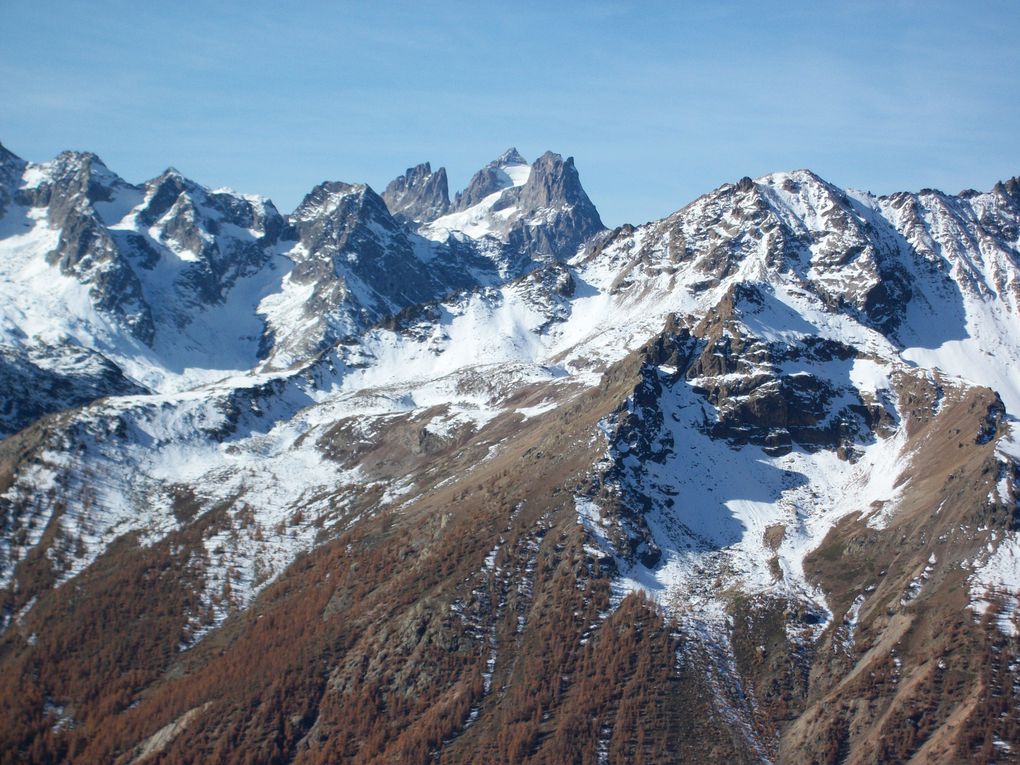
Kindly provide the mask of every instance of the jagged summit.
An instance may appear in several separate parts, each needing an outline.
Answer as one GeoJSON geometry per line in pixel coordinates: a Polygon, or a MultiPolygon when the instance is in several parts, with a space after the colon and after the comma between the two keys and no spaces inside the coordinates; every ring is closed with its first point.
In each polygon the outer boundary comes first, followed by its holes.
{"type": "Polygon", "coordinates": [[[564,206],[583,205],[585,214],[593,214],[598,217],[593,205],[583,189],[572,156],[564,160],[561,155],[551,152],[546,152],[533,164],[529,176],[520,193],[520,203],[529,209],[534,210],[564,206]]]}
{"type": "Polygon", "coordinates": [[[510,147],[489,164],[496,166],[504,166],[525,165],[529,164],[525,158],[520,153],[516,147],[510,147]]]}
{"type": "Polygon", "coordinates": [[[406,170],[404,175],[390,182],[382,195],[391,213],[396,217],[405,219],[414,223],[428,222],[446,213],[450,207],[446,169],[441,167],[433,174],[430,164],[427,162],[406,170]]]}
{"type": "Polygon", "coordinates": [[[511,148],[476,174],[464,192],[458,193],[450,213],[436,219],[422,229],[424,236],[436,240],[464,236],[476,239],[490,239],[499,243],[504,253],[504,273],[523,273],[534,263],[549,259],[565,259],[575,254],[579,246],[603,228],[599,214],[582,187],[572,157],[565,160],[558,154],[547,152],[529,166],[516,149],[511,148]]]}
{"type": "Polygon", "coordinates": [[[0,141],[0,162],[5,163],[15,161],[24,161],[12,152],[0,141]]]}
{"type": "Polygon", "coordinates": [[[385,202],[367,184],[338,181],[323,181],[311,189],[305,196],[291,215],[291,219],[295,221],[310,220],[324,214],[329,215],[348,200],[357,199],[359,204],[366,203],[377,212],[381,208],[386,209],[385,202]]]}
{"type": "Polygon", "coordinates": [[[182,181],[186,180],[184,175],[174,166],[168,166],[160,175],[148,182],[157,182],[168,179],[172,179],[182,181]]]}
{"type": "Polygon", "coordinates": [[[1014,205],[1020,206],[1020,176],[996,183],[993,188],[993,192],[1011,200],[1014,205]]]}
{"type": "Polygon", "coordinates": [[[19,157],[0,144],[0,216],[3,216],[4,212],[14,195],[16,191],[27,163],[19,157]]]}
{"type": "Polygon", "coordinates": [[[497,158],[486,165],[473,176],[465,190],[457,193],[453,205],[453,211],[459,211],[469,208],[481,202],[490,195],[502,190],[523,184],[527,177],[528,163],[515,148],[509,148],[497,158]]]}

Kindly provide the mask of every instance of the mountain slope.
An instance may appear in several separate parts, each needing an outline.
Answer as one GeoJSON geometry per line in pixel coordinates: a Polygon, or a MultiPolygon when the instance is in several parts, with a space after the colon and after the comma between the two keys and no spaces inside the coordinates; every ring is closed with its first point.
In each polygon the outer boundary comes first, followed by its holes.
{"type": "MultiPolygon", "coordinates": [[[[89,156],[64,161],[74,172],[8,162],[19,181],[4,216],[4,251],[22,257],[11,284],[48,262],[75,281],[87,328],[115,327],[118,345],[68,319],[54,337],[73,337],[88,356],[59,373],[91,384],[50,404],[44,395],[12,398],[12,435],[0,443],[3,613],[0,751],[35,761],[204,761],[539,762],[737,761],[742,762],[1011,761],[1020,731],[1017,676],[1020,519],[1018,224],[1017,181],[952,197],[934,191],[878,197],[841,190],[805,170],[724,185],[661,221],[605,232],[569,161],[548,153],[530,166],[513,150],[481,171],[445,215],[422,214],[429,166],[416,168],[381,198],[364,185],[322,183],[286,218],[253,200],[205,190],[170,173],[140,188],[123,183],[89,156]],[[263,323],[232,370],[215,364],[174,377],[158,352],[168,321],[133,236],[185,263],[166,289],[190,299],[183,326],[205,322],[219,299],[263,323]],[[67,260],[68,224],[56,225],[67,198],[92,228],[85,257],[67,260]],[[143,380],[122,349],[130,341],[154,371],[143,380]],[[122,272],[124,304],[104,309],[93,291],[112,294],[122,272]],[[133,315],[152,317],[153,337],[139,331],[133,315]]],[[[41,376],[38,350],[60,347],[21,319],[11,325],[12,374],[41,376]]]]}

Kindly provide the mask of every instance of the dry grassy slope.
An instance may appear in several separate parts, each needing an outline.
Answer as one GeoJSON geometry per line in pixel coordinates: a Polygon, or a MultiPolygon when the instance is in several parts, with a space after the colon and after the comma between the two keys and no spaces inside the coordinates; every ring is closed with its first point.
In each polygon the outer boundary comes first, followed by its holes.
{"type": "Polygon", "coordinates": [[[992,755],[993,740],[1016,741],[1020,731],[1019,698],[1007,667],[1007,657],[1016,655],[1020,644],[987,624],[977,624],[968,606],[968,566],[993,532],[1015,527],[1014,511],[989,497],[998,475],[994,439],[978,444],[989,410],[999,404],[993,391],[982,388],[941,388],[912,373],[896,380],[901,401],[917,404],[908,413],[909,450],[914,454],[910,468],[899,479],[903,484],[903,496],[887,527],[878,531],[854,515],[834,528],[805,564],[810,576],[825,589],[835,615],[845,614],[858,594],[866,593],[853,641],[847,640],[846,628],[838,618],[817,649],[805,711],[783,734],[780,760],[787,762],[973,762],[992,755]]]}

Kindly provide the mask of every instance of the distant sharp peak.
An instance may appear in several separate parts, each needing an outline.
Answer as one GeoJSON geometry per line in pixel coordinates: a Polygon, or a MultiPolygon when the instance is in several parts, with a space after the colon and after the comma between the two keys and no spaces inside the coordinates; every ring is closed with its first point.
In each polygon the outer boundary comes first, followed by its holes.
{"type": "Polygon", "coordinates": [[[353,183],[342,181],[323,181],[315,186],[304,198],[298,208],[319,204],[325,200],[356,196],[363,196],[369,192],[374,193],[366,183],[353,183]]]}
{"type": "Polygon", "coordinates": [[[166,216],[174,219],[172,226],[177,227],[188,219],[187,225],[217,231],[221,222],[232,223],[250,231],[258,231],[275,237],[283,228],[283,217],[269,198],[253,195],[246,195],[227,188],[211,189],[183,175],[172,166],[156,177],[143,184],[144,199],[137,214],[140,222],[148,226],[154,225],[166,216]],[[177,220],[179,215],[185,216],[177,220]]]}
{"type": "Polygon", "coordinates": [[[173,210],[182,210],[208,204],[212,193],[202,185],[190,179],[179,170],[170,166],[144,184],[146,200],[144,209],[140,213],[140,220],[148,225],[152,225],[164,215],[173,210]]]}
{"type": "Polygon", "coordinates": [[[505,256],[516,260],[512,270],[535,263],[572,257],[581,244],[604,228],[597,210],[581,185],[573,159],[547,150],[530,166],[515,148],[511,148],[476,173],[465,190],[457,194],[449,213],[431,222],[426,237],[441,240],[452,232],[460,232],[471,238],[490,237],[502,242],[505,256]]]}
{"type": "Polygon", "coordinates": [[[217,194],[226,194],[237,197],[243,196],[228,189],[221,189],[214,191],[194,180],[186,176],[173,166],[169,166],[159,175],[145,182],[143,186],[150,197],[155,195],[172,193],[176,196],[182,194],[190,196],[200,195],[204,197],[217,194]]]}
{"type": "Polygon", "coordinates": [[[528,177],[527,183],[532,184],[539,182],[546,177],[568,177],[579,189],[580,181],[571,156],[564,159],[562,155],[552,151],[548,151],[531,164],[531,173],[528,177]]]}
{"type": "MultiPolygon", "coordinates": [[[[404,173],[391,181],[387,186],[387,191],[392,187],[404,184],[412,184],[428,178],[434,174],[431,167],[430,161],[425,161],[414,166],[407,168],[404,173]]],[[[441,167],[434,173],[437,175],[446,175],[446,169],[441,167]]]]}
{"type": "Polygon", "coordinates": [[[157,182],[165,180],[190,182],[190,179],[186,178],[175,166],[168,166],[160,175],[150,180],[150,183],[157,182]]]}
{"type": "Polygon", "coordinates": [[[747,192],[762,187],[776,188],[791,194],[800,194],[802,189],[832,193],[845,197],[845,191],[838,186],[822,177],[810,169],[802,168],[796,170],[772,172],[753,179],[745,176],[732,185],[739,191],[747,192]]]}
{"type": "Polygon", "coordinates": [[[486,165],[473,175],[467,187],[456,195],[452,208],[457,211],[472,207],[494,193],[510,188],[523,186],[530,176],[531,167],[515,147],[511,147],[486,165]]]}
{"type": "Polygon", "coordinates": [[[186,176],[171,165],[159,175],[143,183],[142,187],[150,199],[159,193],[166,194],[171,193],[177,196],[183,195],[193,200],[217,208],[240,205],[263,211],[267,214],[279,215],[275,204],[269,197],[259,194],[244,193],[230,187],[222,186],[211,188],[186,176]]]}
{"type": "Polygon", "coordinates": [[[527,165],[531,164],[520,154],[516,147],[510,147],[488,165],[497,167],[501,166],[508,166],[527,165]]]}
{"type": "Polygon", "coordinates": [[[64,194],[74,191],[87,191],[90,198],[104,199],[110,189],[133,186],[109,168],[98,155],[91,152],[75,151],[63,151],[51,160],[41,163],[19,161],[25,170],[23,185],[25,189],[39,189],[54,186],[59,186],[64,194]]]}
{"type": "Polygon", "coordinates": [[[89,167],[98,166],[103,168],[107,167],[105,163],[97,154],[88,151],[66,150],[56,156],[52,163],[72,167],[89,167]]]}
{"type": "Polygon", "coordinates": [[[12,152],[0,141],[0,164],[5,165],[13,163],[23,163],[26,161],[12,152]]]}
{"type": "Polygon", "coordinates": [[[531,172],[521,192],[522,198],[529,207],[536,209],[566,204],[571,205],[579,203],[590,205],[590,201],[583,189],[572,157],[564,158],[559,154],[547,150],[531,165],[531,172]]]}
{"type": "Polygon", "coordinates": [[[70,151],[61,153],[54,161],[66,168],[69,173],[77,172],[88,176],[92,181],[108,188],[133,186],[108,167],[98,155],[91,152],[70,151]]]}
{"type": "Polygon", "coordinates": [[[317,185],[307,194],[299,205],[289,217],[290,221],[300,226],[307,223],[321,222],[338,216],[345,217],[353,214],[360,218],[375,220],[390,229],[395,224],[383,198],[366,183],[350,183],[342,181],[326,181],[317,185]]]}
{"type": "Polygon", "coordinates": [[[150,198],[173,196],[175,198],[182,193],[192,193],[201,189],[200,185],[183,176],[176,168],[169,167],[159,175],[145,182],[144,187],[150,198]]]}
{"type": "Polygon", "coordinates": [[[110,175],[119,179],[117,175],[111,171],[103,160],[96,154],[90,151],[64,150],[48,161],[38,162],[30,162],[13,153],[9,148],[0,143],[0,162],[16,161],[39,168],[50,168],[64,172],[81,171],[85,170],[110,174],[110,175]]]}
{"type": "Polygon", "coordinates": [[[424,162],[406,170],[404,174],[391,181],[383,192],[382,197],[391,213],[396,217],[418,223],[430,222],[446,213],[450,206],[447,175],[444,166],[433,172],[429,162],[424,162]]]}
{"type": "Polygon", "coordinates": [[[1016,176],[1006,180],[997,182],[992,189],[992,193],[1008,200],[1014,207],[1020,207],[1020,176],[1016,176]]]}
{"type": "Polygon", "coordinates": [[[221,187],[213,189],[185,175],[175,167],[169,166],[159,175],[147,181],[143,184],[146,189],[152,189],[162,187],[168,187],[176,189],[179,193],[186,193],[190,195],[200,194],[205,197],[224,196],[251,201],[264,201],[268,202],[268,198],[257,195],[243,194],[227,187],[221,187]]]}

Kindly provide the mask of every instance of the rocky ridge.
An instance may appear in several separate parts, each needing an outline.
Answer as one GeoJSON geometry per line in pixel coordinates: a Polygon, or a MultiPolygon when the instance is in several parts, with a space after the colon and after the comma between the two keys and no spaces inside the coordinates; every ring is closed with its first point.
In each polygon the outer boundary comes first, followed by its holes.
{"type": "Polygon", "coordinates": [[[403,218],[413,223],[430,221],[446,213],[450,208],[450,203],[447,178],[445,168],[440,168],[433,174],[430,164],[427,162],[408,169],[403,176],[396,178],[388,184],[382,196],[389,210],[394,216],[403,218]]]}

